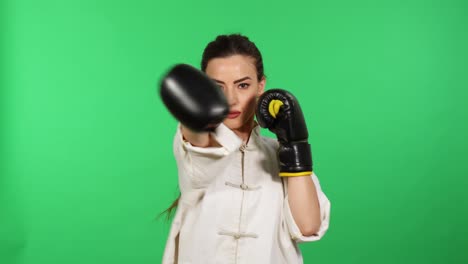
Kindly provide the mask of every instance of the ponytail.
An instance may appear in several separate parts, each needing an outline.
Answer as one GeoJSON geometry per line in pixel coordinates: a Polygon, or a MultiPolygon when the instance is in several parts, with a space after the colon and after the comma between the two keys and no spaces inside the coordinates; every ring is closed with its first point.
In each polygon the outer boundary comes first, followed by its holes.
{"type": "Polygon", "coordinates": [[[166,215],[165,220],[168,222],[173,215],[173,214],[177,208],[180,197],[181,196],[179,192],[179,196],[173,201],[171,205],[157,216],[157,220],[158,219],[162,216],[166,215]]]}

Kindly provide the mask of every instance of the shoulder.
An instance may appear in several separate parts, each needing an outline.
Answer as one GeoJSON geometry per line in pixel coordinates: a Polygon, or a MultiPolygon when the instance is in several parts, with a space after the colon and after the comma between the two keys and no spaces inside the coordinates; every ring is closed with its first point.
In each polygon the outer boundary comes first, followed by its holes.
{"type": "Polygon", "coordinates": [[[260,137],[263,144],[267,149],[272,150],[276,152],[277,148],[278,150],[279,145],[277,140],[269,137],[263,136],[260,137]]]}
{"type": "Polygon", "coordinates": [[[262,141],[267,144],[270,145],[278,145],[277,139],[271,138],[272,137],[261,136],[262,141]]]}

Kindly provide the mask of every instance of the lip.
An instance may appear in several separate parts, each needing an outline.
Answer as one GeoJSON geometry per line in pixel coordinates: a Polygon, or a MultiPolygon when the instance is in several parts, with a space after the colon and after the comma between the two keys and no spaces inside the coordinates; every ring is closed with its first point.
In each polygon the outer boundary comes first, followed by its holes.
{"type": "Polygon", "coordinates": [[[232,111],[228,114],[227,118],[232,119],[236,118],[237,117],[242,113],[238,111],[232,111]]]}

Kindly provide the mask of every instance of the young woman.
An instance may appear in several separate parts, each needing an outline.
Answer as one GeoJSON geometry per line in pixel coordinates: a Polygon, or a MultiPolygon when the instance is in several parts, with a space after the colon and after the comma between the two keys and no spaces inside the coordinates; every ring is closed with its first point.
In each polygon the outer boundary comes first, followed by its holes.
{"type": "Polygon", "coordinates": [[[177,207],[163,257],[163,263],[195,263],[199,264],[218,263],[245,263],[294,264],[303,262],[297,243],[316,241],[322,238],[329,226],[330,202],[322,191],[317,176],[311,170],[312,164],[301,166],[298,173],[294,165],[312,158],[307,140],[307,131],[298,104],[293,96],[285,91],[275,89],[275,96],[279,95],[283,102],[276,106],[267,106],[262,110],[256,101],[264,100],[266,80],[261,53],[247,37],[237,34],[219,36],[207,45],[204,51],[201,66],[202,71],[219,86],[209,90],[207,82],[188,69],[181,68],[172,72],[162,83],[162,97],[169,109],[180,121],[174,140],[173,148],[178,167],[180,196],[170,209],[177,207]],[[278,140],[260,136],[260,126],[254,119],[256,112],[259,123],[266,124],[268,117],[258,117],[263,113],[275,117],[281,114],[281,124],[269,129],[277,133],[278,140]],[[284,114],[281,109],[283,104],[293,110],[284,114]],[[201,103],[203,109],[195,109],[196,102],[201,103]],[[296,140],[297,135],[305,135],[306,139],[296,140]],[[176,83],[183,88],[172,89],[176,83]]]}

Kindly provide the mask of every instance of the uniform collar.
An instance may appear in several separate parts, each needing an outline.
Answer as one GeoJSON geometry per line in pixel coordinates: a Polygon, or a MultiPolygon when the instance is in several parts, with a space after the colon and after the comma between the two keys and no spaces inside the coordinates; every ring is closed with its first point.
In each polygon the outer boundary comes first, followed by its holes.
{"type": "MultiPolygon", "coordinates": [[[[220,144],[230,152],[238,150],[243,144],[242,139],[235,134],[232,130],[226,127],[222,122],[215,130],[212,134],[219,144],[220,144]]],[[[256,122],[251,132],[250,137],[246,146],[246,150],[254,149],[258,148],[261,143],[260,127],[256,122]]]]}
{"type": "Polygon", "coordinates": [[[250,137],[247,144],[247,149],[255,149],[259,147],[261,143],[261,140],[260,127],[256,121],[251,132],[250,137]]]}

